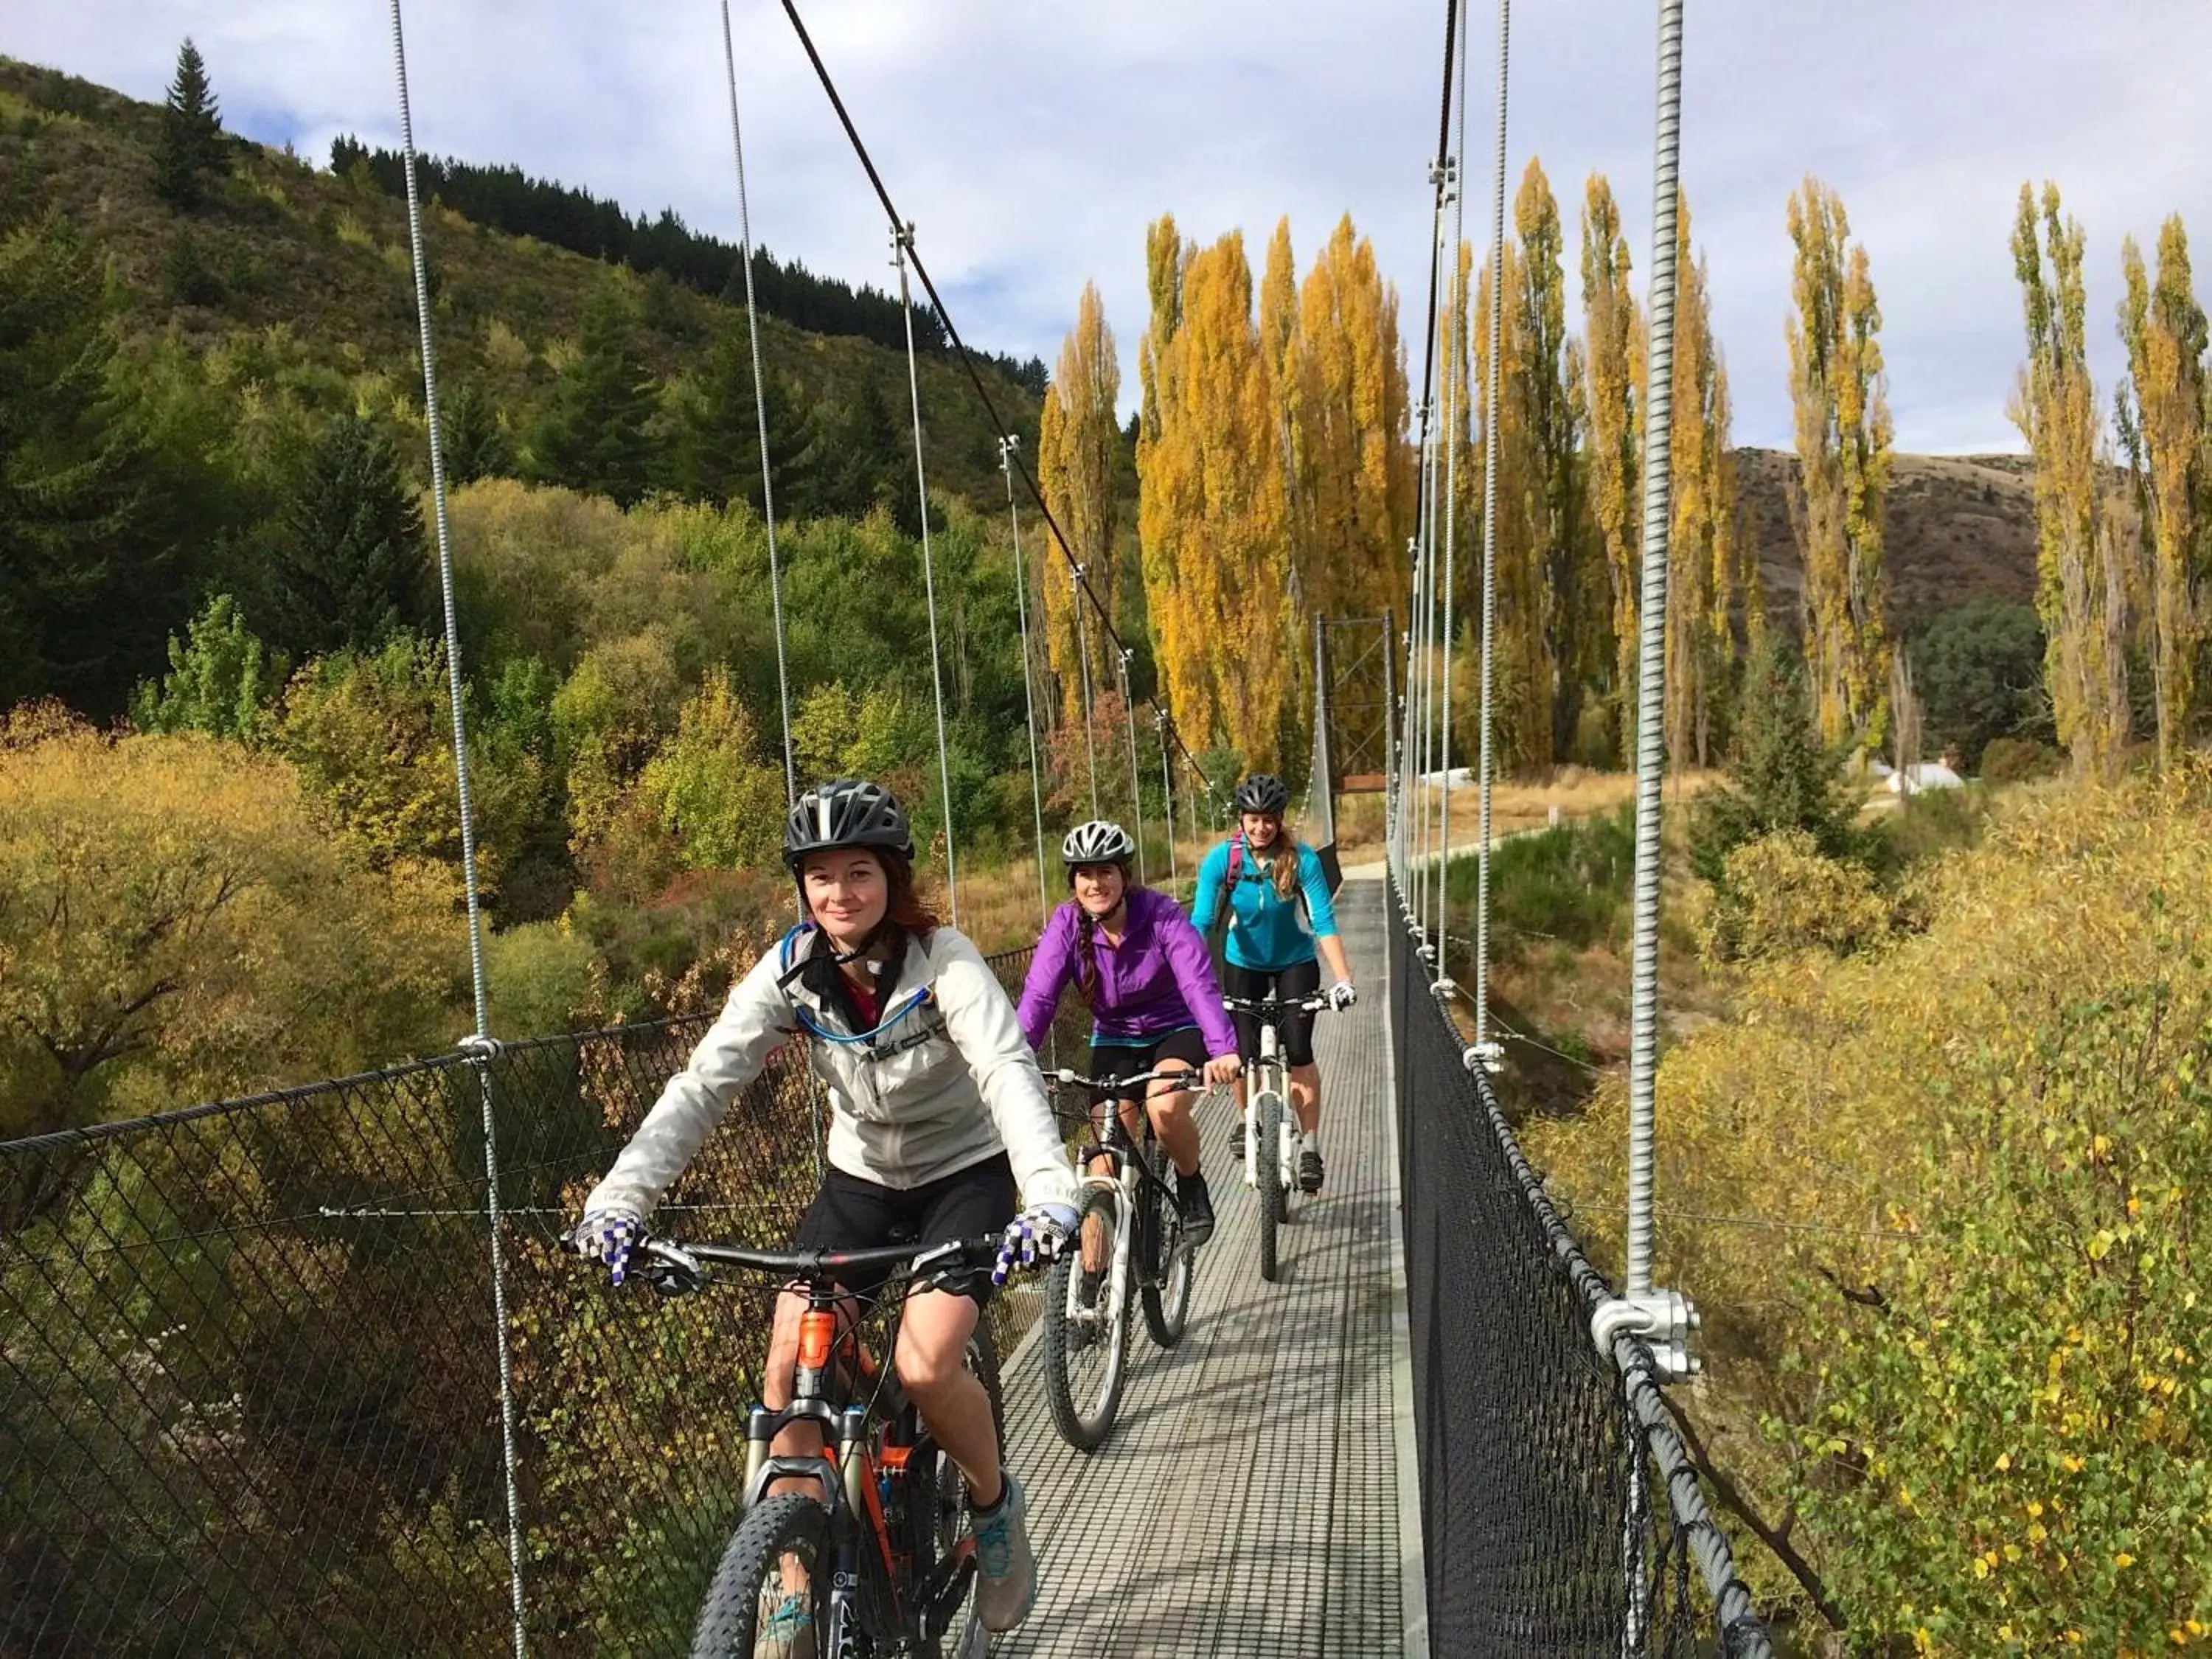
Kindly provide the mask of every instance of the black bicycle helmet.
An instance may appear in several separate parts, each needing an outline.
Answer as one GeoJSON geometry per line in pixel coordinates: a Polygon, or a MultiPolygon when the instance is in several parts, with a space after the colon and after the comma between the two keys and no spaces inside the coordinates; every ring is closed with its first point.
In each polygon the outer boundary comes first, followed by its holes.
{"type": "Polygon", "coordinates": [[[1063,841],[1061,854],[1064,864],[1070,866],[1109,862],[1127,866],[1138,851],[1133,839],[1119,824],[1101,819],[1083,823],[1072,830],[1063,841]]]}
{"type": "Polygon", "coordinates": [[[911,861],[915,852],[908,821],[896,797],[877,782],[844,778],[817,786],[802,795],[787,816],[784,838],[784,858],[795,875],[807,855],[814,853],[864,848],[893,854],[911,861]]]}
{"type": "Polygon", "coordinates": [[[1235,793],[1235,805],[1238,813],[1255,813],[1274,817],[1282,817],[1289,804],[1289,791],[1282,780],[1273,774],[1255,774],[1244,780],[1235,793]]]}

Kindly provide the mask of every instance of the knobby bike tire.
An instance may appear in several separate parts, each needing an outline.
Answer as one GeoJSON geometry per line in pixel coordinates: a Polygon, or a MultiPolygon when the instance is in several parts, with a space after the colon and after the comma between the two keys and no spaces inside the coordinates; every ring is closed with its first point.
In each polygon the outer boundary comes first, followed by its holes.
{"type": "Polygon", "coordinates": [[[747,1512],[722,1554],[701,1612],[691,1649],[692,1659],[753,1659],[760,1636],[761,1584],[768,1574],[778,1571],[782,1556],[794,1552],[808,1557],[816,1641],[825,1645],[829,1638],[828,1562],[830,1516],[817,1499],[805,1493],[786,1493],[764,1499],[747,1512]]]}
{"type": "Polygon", "coordinates": [[[1284,1103],[1279,1093],[1271,1088],[1259,1092],[1254,1100],[1255,1124],[1254,1164],[1259,1206],[1258,1221],[1260,1273],[1264,1280],[1275,1283],[1279,1278],[1278,1231],[1286,1214],[1281,1178],[1281,1127],[1284,1103]]]}
{"type": "MultiPolygon", "coordinates": [[[[1164,1348],[1174,1346],[1185,1333],[1194,1279],[1195,1252],[1182,1247],[1182,1227],[1180,1213],[1157,1186],[1148,1182],[1144,1188],[1137,1243],[1147,1264],[1146,1282],[1140,1295],[1146,1327],[1155,1343],[1164,1348]]],[[[1164,1182],[1169,1164],[1163,1149],[1146,1154],[1154,1175],[1164,1182]]]]}
{"type": "MultiPolygon", "coordinates": [[[[1121,1297],[1119,1316],[1092,1337],[1092,1345],[1106,1344],[1104,1376],[1087,1412],[1077,1401],[1071,1370],[1078,1351],[1071,1346],[1072,1331],[1066,1311],[1069,1292],[1082,1270],[1083,1226],[1079,1224],[1048,1275],[1044,1295],[1042,1343],[1048,1399],[1055,1427],[1066,1443],[1085,1452],[1094,1450],[1110,1435],[1125,1379],[1129,1334],[1128,1297],[1121,1297]]],[[[1097,1215],[1102,1225],[1109,1266],[1114,1248],[1118,1193],[1096,1186],[1085,1188],[1079,1209],[1083,1223],[1097,1215]]],[[[1099,1297],[1111,1302],[1115,1288],[1110,1273],[1099,1287],[1099,1297]]]]}

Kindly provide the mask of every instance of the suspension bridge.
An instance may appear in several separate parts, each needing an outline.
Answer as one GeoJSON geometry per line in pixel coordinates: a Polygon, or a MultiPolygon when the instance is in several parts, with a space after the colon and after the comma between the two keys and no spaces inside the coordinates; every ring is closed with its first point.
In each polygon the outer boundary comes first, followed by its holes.
{"type": "MultiPolygon", "coordinates": [[[[428,297],[398,0],[392,7],[468,890],[477,1030],[456,1053],[363,1075],[0,1146],[0,1655],[684,1652],[708,1571],[736,1518],[764,1312],[760,1297],[617,1297],[561,1248],[574,1194],[605,1168],[705,1025],[705,1015],[529,1041],[489,1032],[428,297]]],[[[1259,1280],[1249,1194],[1229,1190],[1182,1344],[1140,1352],[1115,1437],[1085,1455],[1053,1437],[1033,1351],[1036,1291],[1004,1296],[992,1315],[1006,1367],[1011,1461],[1029,1477],[1046,1595],[999,1654],[1765,1655],[1771,1650],[1660,1395],[1689,1370],[1687,1304],[1650,1283],[1650,1109],[1656,904],[1638,912],[1630,1264],[1620,1293],[1589,1264],[1520,1152],[1491,1080],[1486,993],[1493,454],[1486,465],[1474,987],[1450,981],[1442,860],[1451,799],[1409,787],[1457,756],[1449,698],[1458,555],[1455,385],[1437,330],[1443,258],[1460,246],[1468,38],[1455,0],[1447,6],[1421,428],[1422,491],[1409,619],[1322,618],[1307,838],[1332,854],[1338,791],[1381,786],[1391,802],[1386,866],[1349,872],[1339,907],[1365,999],[1321,1028],[1332,1178],[1289,1231],[1287,1283],[1259,1280]]],[[[692,1231],[765,1244],[786,1238],[819,1172],[818,1110],[804,1064],[784,1055],[748,1091],[666,1202],[692,1231]]],[[[1642,701],[1658,706],[1667,519],[1665,416],[1682,9],[1662,0],[1642,701]]],[[[1024,503],[1127,696],[1129,655],[994,407],[1018,561],[1024,503]]],[[[903,301],[917,281],[965,365],[957,330],[793,1],[783,5],[890,226],[903,301]]],[[[1170,861],[1179,795],[1186,829],[1221,817],[1222,801],[1163,705],[1154,723],[1170,861]]],[[[758,407],[787,787],[795,791],[765,406],[758,407]]],[[[1649,789],[1639,796],[1639,896],[1656,902],[1658,720],[1644,720],[1649,789]]],[[[721,16],[748,300],[752,271],[736,59],[721,16]]],[[[934,674],[937,633],[919,378],[909,373],[934,674]]],[[[1502,245],[1509,8],[1501,5],[1496,246],[1502,245]]],[[[1209,1149],[1226,1144],[1224,1102],[1200,1110],[1209,1149]]],[[[1020,951],[992,960],[1011,988],[1027,967],[1020,951]]],[[[1123,759],[1141,800],[1134,717],[1123,759]]],[[[1042,906],[1044,811],[1034,794],[1042,906]]],[[[1083,1038],[1072,1006],[1054,1041],[1083,1038]]]]}

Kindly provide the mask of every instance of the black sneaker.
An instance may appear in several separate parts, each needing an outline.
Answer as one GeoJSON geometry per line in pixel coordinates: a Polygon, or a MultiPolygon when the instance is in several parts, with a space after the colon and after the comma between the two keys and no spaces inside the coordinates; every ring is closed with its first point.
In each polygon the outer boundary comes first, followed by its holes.
{"type": "Polygon", "coordinates": [[[1310,1145],[1300,1151],[1297,1164],[1297,1181],[1300,1190],[1309,1195],[1316,1194],[1322,1190],[1324,1175],[1323,1161],[1317,1146],[1310,1145]]]}
{"type": "Polygon", "coordinates": [[[1214,1229],[1216,1220],[1204,1174],[1194,1171],[1188,1176],[1178,1176],[1176,1194],[1184,1243],[1194,1248],[1208,1241],[1214,1229]]]}

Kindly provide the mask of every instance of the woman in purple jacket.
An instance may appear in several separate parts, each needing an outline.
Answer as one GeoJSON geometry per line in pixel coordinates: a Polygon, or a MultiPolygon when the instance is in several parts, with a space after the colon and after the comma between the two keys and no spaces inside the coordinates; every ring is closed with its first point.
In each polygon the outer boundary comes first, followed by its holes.
{"type": "MultiPolygon", "coordinates": [[[[1073,980],[1094,1016],[1088,1071],[1097,1078],[1128,1078],[1155,1071],[1202,1071],[1207,1083],[1231,1082],[1239,1070],[1236,1035],[1223,1005],[1205,942],[1171,897],[1129,881],[1135,844],[1118,824],[1102,821],[1081,824],[1066,836],[1061,850],[1074,897],[1054,912],[1039,941],[1018,1006],[1024,1034],[1033,1048],[1042,1047],[1062,991],[1073,980]]],[[[1148,1088],[1151,1122],[1177,1170],[1177,1198],[1187,1240],[1194,1246],[1210,1237],[1215,1220],[1200,1164],[1200,1143],[1185,1092],[1158,1080],[1148,1088]]],[[[1133,1090],[1121,1098],[1123,1123],[1135,1134],[1139,1099],[1133,1090]]]]}

